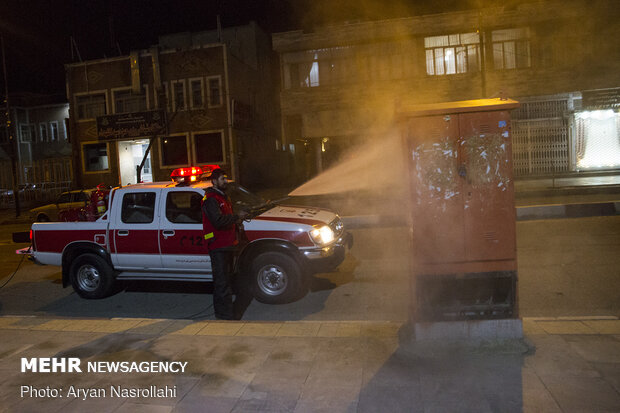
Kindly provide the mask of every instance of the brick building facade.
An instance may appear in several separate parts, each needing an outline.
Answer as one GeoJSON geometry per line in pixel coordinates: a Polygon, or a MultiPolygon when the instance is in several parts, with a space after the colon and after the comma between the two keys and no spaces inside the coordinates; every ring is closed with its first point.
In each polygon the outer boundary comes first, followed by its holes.
{"type": "Polygon", "coordinates": [[[269,37],[255,23],[250,25],[213,31],[162,36],[157,46],[125,56],[70,64],[66,65],[67,93],[71,107],[70,119],[77,187],[91,187],[103,182],[110,185],[125,185],[137,182],[136,167],[148,153],[141,176],[141,181],[168,180],[173,168],[194,165],[216,164],[228,169],[232,177],[251,185],[255,164],[264,164],[274,155],[278,136],[276,98],[274,91],[269,37]],[[113,139],[103,138],[98,131],[96,118],[108,115],[141,113],[161,109],[167,121],[167,128],[156,134],[113,139]]]}
{"type": "Polygon", "coordinates": [[[523,105],[513,113],[513,147],[515,175],[525,177],[571,174],[593,171],[618,171],[620,167],[620,81],[617,75],[620,69],[620,51],[615,40],[620,34],[620,8],[614,0],[583,0],[551,1],[524,4],[511,8],[500,7],[370,22],[360,22],[320,28],[307,33],[302,30],[273,34],[273,48],[280,55],[282,128],[284,148],[295,154],[291,169],[301,181],[325,168],[352,144],[364,138],[379,139],[392,128],[394,114],[399,105],[405,105],[504,96],[519,100],[523,105]]]}

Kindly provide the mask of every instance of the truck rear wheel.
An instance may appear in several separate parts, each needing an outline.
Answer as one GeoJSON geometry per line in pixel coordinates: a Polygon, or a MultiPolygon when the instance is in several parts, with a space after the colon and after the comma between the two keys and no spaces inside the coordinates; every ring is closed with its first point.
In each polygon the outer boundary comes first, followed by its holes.
{"type": "Polygon", "coordinates": [[[112,291],[114,284],[113,269],[104,259],[97,255],[93,254],[84,254],[77,257],[71,265],[70,270],[70,278],[73,289],[83,298],[90,299],[97,299],[107,297],[112,291]]]}
{"type": "Polygon", "coordinates": [[[253,261],[251,265],[250,280],[254,297],[257,301],[268,304],[281,304],[290,302],[301,297],[306,290],[306,288],[301,269],[296,261],[288,255],[278,252],[266,252],[257,256],[253,261]]]}

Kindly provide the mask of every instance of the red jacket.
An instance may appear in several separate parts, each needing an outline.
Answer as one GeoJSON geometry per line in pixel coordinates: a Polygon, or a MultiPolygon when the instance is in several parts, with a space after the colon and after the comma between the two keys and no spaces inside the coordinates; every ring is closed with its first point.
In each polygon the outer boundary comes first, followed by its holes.
{"type": "Polygon", "coordinates": [[[233,212],[232,205],[227,196],[213,188],[208,188],[206,193],[202,200],[202,214],[204,238],[207,246],[208,251],[238,245],[236,234],[236,222],[238,218],[233,212]]]}

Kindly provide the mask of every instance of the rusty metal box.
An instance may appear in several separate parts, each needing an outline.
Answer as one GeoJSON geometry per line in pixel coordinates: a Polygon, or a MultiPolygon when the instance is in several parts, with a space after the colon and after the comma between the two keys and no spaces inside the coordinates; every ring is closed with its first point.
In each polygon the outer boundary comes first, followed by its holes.
{"type": "Polygon", "coordinates": [[[509,110],[518,107],[518,102],[512,100],[482,99],[477,100],[415,106],[400,111],[399,116],[407,158],[408,185],[410,197],[408,218],[411,232],[413,287],[415,294],[413,312],[416,319],[511,318],[517,316],[516,293],[516,232],[509,110]]]}

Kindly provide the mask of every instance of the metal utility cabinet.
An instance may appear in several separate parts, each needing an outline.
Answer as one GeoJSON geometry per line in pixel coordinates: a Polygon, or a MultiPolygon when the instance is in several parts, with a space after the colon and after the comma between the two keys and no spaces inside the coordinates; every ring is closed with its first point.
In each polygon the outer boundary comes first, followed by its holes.
{"type": "Polygon", "coordinates": [[[518,107],[518,102],[512,100],[483,99],[416,106],[399,111],[403,140],[406,149],[410,203],[409,225],[411,230],[412,304],[413,319],[420,321],[514,318],[518,317],[517,294],[516,234],[510,125],[510,110],[518,107]]]}

